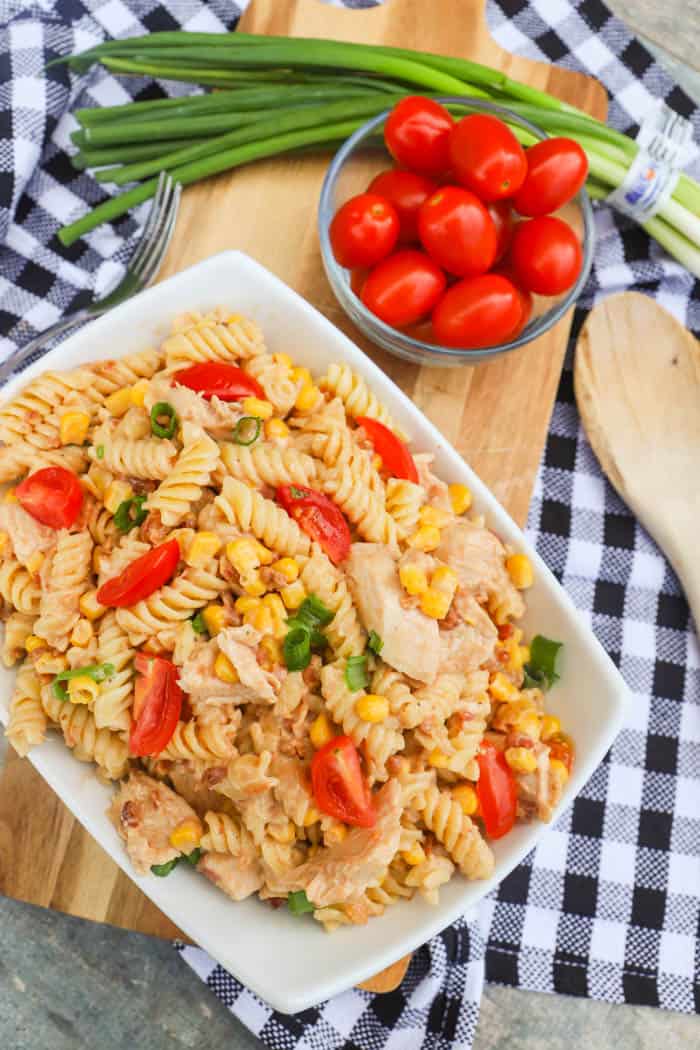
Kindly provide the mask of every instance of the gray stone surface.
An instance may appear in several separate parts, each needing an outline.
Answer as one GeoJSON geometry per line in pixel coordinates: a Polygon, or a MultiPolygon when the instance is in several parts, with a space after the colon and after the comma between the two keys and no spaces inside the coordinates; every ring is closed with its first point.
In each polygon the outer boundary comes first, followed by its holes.
{"type": "MultiPolygon", "coordinates": [[[[258,1050],[262,1046],[224,1007],[165,942],[0,898],[0,1048],[16,1050],[165,1050],[196,1048],[210,1050],[258,1050]]],[[[627,1050],[689,1050],[700,1045],[700,1018],[642,1008],[610,1006],[585,1000],[535,994],[490,985],[485,991],[474,1050],[571,1050],[578,1047],[627,1050]]],[[[695,0],[610,0],[610,6],[630,23],[673,50],[684,62],[671,57],[657,46],[651,47],[688,91],[700,101],[700,75],[687,65],[700,69],[700,55],[690,27],[700,25],[700,4],[695,0]],[[674,43],[672,27],[679,27],[674,43]]]]}

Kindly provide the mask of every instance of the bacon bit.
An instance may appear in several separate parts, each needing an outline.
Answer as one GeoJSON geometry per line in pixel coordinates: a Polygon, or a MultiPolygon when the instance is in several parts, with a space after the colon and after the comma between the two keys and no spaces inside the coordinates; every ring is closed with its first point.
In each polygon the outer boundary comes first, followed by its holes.
{"type": "Polygon", "coordinates": [[[268,587],[268,590],[273,589],[279,590],[287,586],[287,581],[285,575],[269,566],[261,568],[260,573],[262,579],[268,587]]]}
{"type": "Polygon", "coordinates": [[[165,540],[170,531],[162,522],[159,510],[155,510],[150,512],[140,528],[140,538],[146,542],[157,545],[165,540]]]}
{"type": "Polygon", "coordinates": [[[498,627],[498,636],[501,641],[506,640],[511,637],[514,632],[514,626],[510,623],[506,623],[498,627]]]}
{"type": "Polygon", "coordinates": [[[457,627],[463,620],[461,615],[456,608],[454,602],[453,602],[444,618],[438,622],[439,629],[450,631],[457,627]]]}
{"type": "Polygon", "coordinates": [[[217,767],[210,767],[205,770],[202,776],[202,781],[207,787],[212,788],[226,779],[227,771],[225,766],[221,766],[217,767]]]}
{"type": "Polygon", "coordinates": [[[122,824],[129,827],[137,827],[139,823],[138,815],[133,802],[131,801],[126,801],[122,807],[120,815],[120,819],[122,824]]]}
{"type": "Polygon", "coordinates": [[[286,898],[276,897],[270,897],[265,900],[266,904],[275,910],[276,910],[284,904],[286,903],[286,898]]]}
{"type": "Polygon", "coordinates": [[[500,663],[504,664],[508,663],[509,657],[508,652],[502,649],[499,649],[496,654],[496,658],[500,663]]]}
{"type": "Polygon", "coordinates": [[[135,494],[141,494],[153,492],[157,487],[157,482],[152,480],[133,477],[128,477],[127,479],[135,494]]]}
{"type": "Polygon", "coordinates": [[[232,584],[236,584],[240,588],[240,578],[238,573],[230,563],[227,557],[222,556],[219,561],[219,570],[223,578],[228,582],[232,584]]]}
{"type": "Polygon", "coordinates": [[[522,747],[534,749],[536,741],[525,735],[516,731],[512,731],[507,735],[506,742],[506,747],[522,747]]]}

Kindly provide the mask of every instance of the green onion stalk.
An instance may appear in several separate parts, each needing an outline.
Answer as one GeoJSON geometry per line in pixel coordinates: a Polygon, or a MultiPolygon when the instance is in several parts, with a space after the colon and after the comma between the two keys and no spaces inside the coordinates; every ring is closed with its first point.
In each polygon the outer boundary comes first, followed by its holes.
{"type": "MultiPolygon", "coordinates": [[[[116,75],[144,75],[197,85],[201,92],[181,98],[146,101],[75,112],[79,128],[74,134],[76,168],[97,169],[97,181],[130,186],[59,231],[59,239],[66,245],[155,195],[159,172],[166,171],[184,185],[265,157],[312,148],[330,148],[408,94],[464,96],[464,107],[451,107],[454,112],[469,111],[468,99],[486,99],[541,127],[548,134],[569,136],[585,150],[589,165],[588,192],[593,199],[604,199],[622,184],[639,148],[633,140],[573,106],[484,65],[469,60],[391,47],[238,33],[216,34],[179,31],[158,33],[104,43],[85,52],[52,61],[68,63],[75,72],[84,72],[97,62],[116,75]]],[[[682,172],[670,197],[642,227],[696,276],[700,276],[700,185],[682,172]]],[[[515,122],[512,128],[526,147],[535,140],[515,122]]]]}

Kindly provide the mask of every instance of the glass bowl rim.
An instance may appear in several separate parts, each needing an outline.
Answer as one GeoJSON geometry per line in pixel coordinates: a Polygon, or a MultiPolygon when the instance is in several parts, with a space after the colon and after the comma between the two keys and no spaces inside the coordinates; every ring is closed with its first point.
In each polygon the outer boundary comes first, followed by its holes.
{"type": "MultiPolygon", "coordinates": [[[[339,148],[333,157],[323,180],[317,214],[318,231],[323,262],[334,293],[347,312],[349,306],[343,300],[346,295],[351,297],[349,307],[360,316],[366,334],[394,353],[398,344],[416,360],[421,354],[445,359],[445,363],[456,359],[475,362],[509,352],[531,342],[551,329],[575,303],[586,283],[591,269],[594,251],[594,220],[592,204],[584,185],[573,199],[578,203],[583,219],[582,250],[583,254],[581,270],[575,282],[558,303],[535,319],[512,341],[482,348],[467,348],[445,347],[417,339],[387,324],[370,312],[362,301],[352,290],[343,275],[344,268],[336,262],[330,243],[329,229],[334,210],[333,194],[340,175],[346,163],[360,145],[387,119],[392,107],[369,119],[353,132],[339,148]]],[[[469,96],[434,96],[435,101],[449,105],[464,105],[472,109],[505,116],[532,133],[541,141],[550,137],[542,128],[506,107],[488,100],[469,96]]]]}

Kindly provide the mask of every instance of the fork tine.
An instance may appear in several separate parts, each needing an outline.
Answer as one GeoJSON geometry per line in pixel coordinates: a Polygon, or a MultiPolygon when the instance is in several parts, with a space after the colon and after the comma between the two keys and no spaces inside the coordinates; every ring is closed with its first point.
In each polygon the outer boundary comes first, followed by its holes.
{"type": "Polygon", "coordinates": [[[181,190],[180,184],[175,184],[168,213],[165,218],[157,240],[154,244],[148,264],[142,268],[140,279],[144,287],[148,285],[159,268],[166,253],[175,228],[180,200],[181,190]]]}
{"type": "Polygon", "coordinates": [[[162,212],[164,197],[168,193],[170,176],[161,171],[154,200],[133,255],[128,264],[128,270],[137,271],[142,263],[144,255],[148,252],[153,233],[162,212]]]}
{"type": "Polygon", "coordinates": [[[148,240],[144,245],[144,251],[139,256],[132,268],[136,276],[140,278],[144,271],[150,264],[151,258],[158,245],[163,226],[167,222],[172,204],[174,183],[170,175],[165,175],[163,182],[163,190],[158,208],[153,208],[153,221],[148,240]]]}

